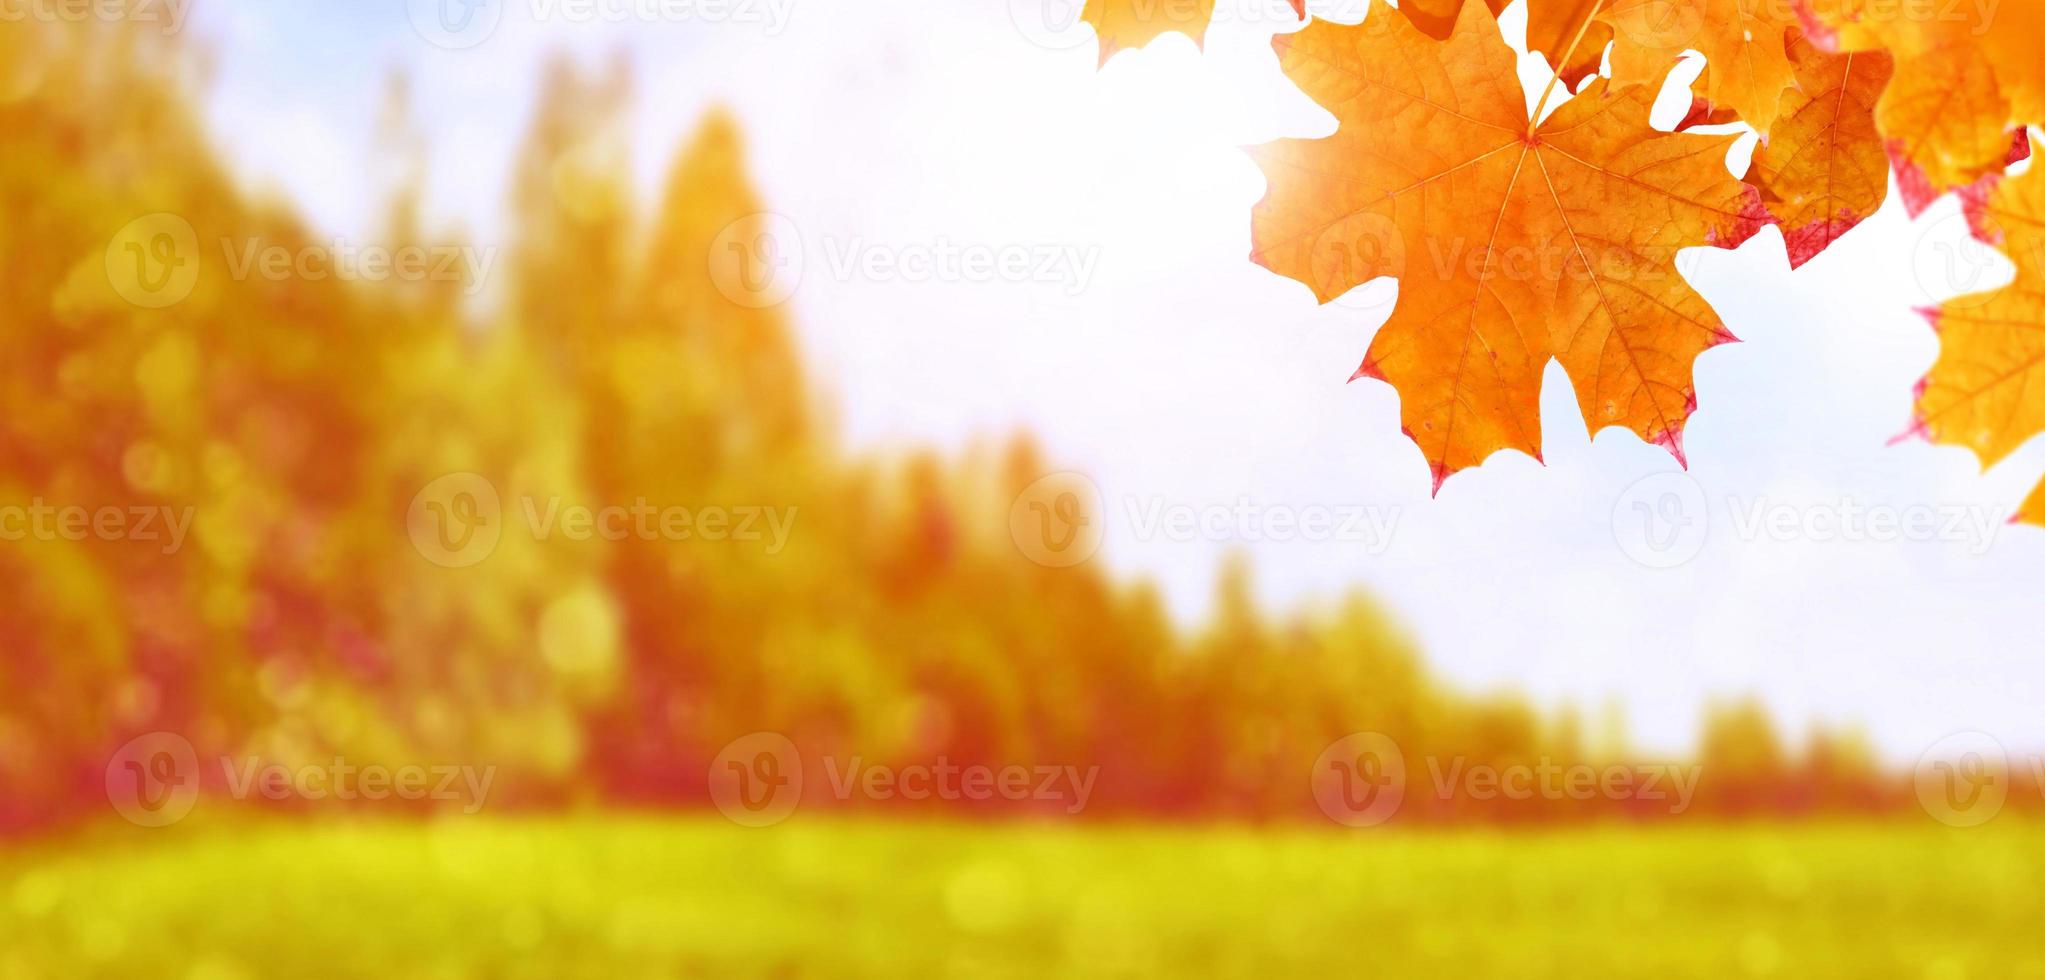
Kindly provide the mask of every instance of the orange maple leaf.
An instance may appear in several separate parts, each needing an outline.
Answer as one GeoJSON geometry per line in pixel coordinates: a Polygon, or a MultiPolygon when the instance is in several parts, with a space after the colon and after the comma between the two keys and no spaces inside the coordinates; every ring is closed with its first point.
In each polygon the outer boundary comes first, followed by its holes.
{"type": "Polygon", "coordinates": [[[1612,49],[1612,75],[1620,83],[1641,82],[1659,84],[1687,49],[1703,54],[1706,66],[1693,87],[1708,106],[1726,109],[1764,135],[1771,132],[1783,90],[1796,80],[1786,49],[1785,34],[1796,22],[1787,5],[1779,0],[1619,0],[1608,5],[1603,16],[1615,26],[1616,41],[1612,49]]]}
{"type": "Polygon", "coordinates": [[[1104,65],[1119,50],[1141,48],[1162,34],[1172,32],[1184,33],[1198,45],[1204,45],[1205,32],[1212,18],[1214,0],[1088,0],[1081,18],[1094,27],[1099,45],[1099,64],[1104,65]]]}
{"type": "MultiPolygon", "coordinates": [[[[1143,47],[1163,33],[1174,32],[1185,34],[1198,45],[1204,46],[1205,33],[1212,19],[1216,0],[1087,0],[1081,19],[1094,26],[1099,45],[1099,64],[1104,65],[1117,51],[1143,47]]],[[[1305,18],[1305,0],[1288,0],[1296,15],[1305,18]]]]}
{"type": "MultiPolygon", "coordinates": [[[[1417,27],[1429,36],[1444,40],[1452,34],[1463,0],[1401,0],[1398,9],[1417,27]]],[[[1501,13],[1508,4],[1510,0],[1486,0],[1487,5],[1494,15],[1501,13]]]]}
{"type": "Polygon", "coordinates": [[[1737,246],[1767,221],[1757,192],[1732,176],[1724,161],[1733,137],[1661,132],[1649,127],[1652,90],[1594,82],[1544,120],[1528,114],[1513,55],[1484,3],[1465,3],[1449,40],[1437,42],[1378,0],[1358,27],[1319,22],[1274,40],[1285,72],[1339,120],[1330,138],[1279,141],[1252,150],[1270,185],[1253,216],[1253,261],[1308,285],[1324,303],[1377,276],[1400,277],[1398,305],[1373,340],[1358,375],[1386,380],[1400,392],[1404,426],[1429,461],[1437,490],[1446,476],[1510,447],[1540,457],[1538,393],[1545,364],[1558,358],[1576,384],[1580,409],[1594,430],[1617,424],[1670,449],[1681,460],[1681,431],[1695,404],[1691,362],[1705,349],[1733,339],[1711,307],[1684,282],[1674,263],[1685,246],[1737,246]]]}
{"type": "Polygon", "coordinates": [[[1599,72],[1605,50],[1613,38],[1612,26],[1596,16],[1603,0],[1529,0],[1526,46],[1529,51],[1541,53],[1560,76],[1563,83],[1573,88],[1585,78],[1599,72]]]}
{"type": "MultiPolygon", "coordinates": [[[[2015,281],[2000,290],[1957,297],[1926,313],[1942,340],[1939,356],[1919,386],[1914,431],[1935,443],[1969,446],[1986,466],[1996,464],[2045,427],[2045,170],[2036,168],[1999,184],[1987,195],[1969,201],[1969,216],[1981,237],[2001,247],[2017,267],[2015,281]]],[[[2045,526],[2045,484],[2041,484],[2020,509],[2020,519],[2045,526]]]]}
{"type": "Polygon", "coordinates": [[[1704,55],[1706,65],[1695,86],[1699,93],[1699,117],[1723,122],[1735,117],[1766,134],[1772,126],[1782,90],[1793,83],[1793,72],[1785,50],[1785,32],[1796,23],[1786,0],[1529,0],[1527,48],[1542,53],[1566,84],[1574,85],[1598,70],[1607,41],[1612,43],[1612,78],[1616,84],[1660,84],[1688,49],[1704,55]]]}
{"type": "Polygon", "coordinates": [[[2045,481],[2041,481],[2021,504],[2012,518],[2013,522],[2027,523],[2039,526],[2045,526],[2045,481]]]}
{"type": "Polygon", "coordinates": [[[1798,83],[1782,92],[1778,119],[1767,141],[1756,148],[1750,177],[1782,229],[1791,268],[1801,266],[1878,209],[1888,194],[1888,161],[1875,125],[1875,104],[1893,72],[1893,62],[1884,51],[1834,54],[1819,50],[1801,31],[1793,31],[1789,50],[1798,83]]]}
{"type": "Polygon", "coordinates": [[[1833,51],[1887,50],[1896,59],[1895,75],[1877,106],[1877,122],[1894,165],[1904,202],[1913,217],[1944,193],[2002,174],[2008,165],[2028,155],[2028,142],[2019,132],[2013,149],[2011,128],[2045,122],[2045,60],[2036,55],[2037,39],[2045,34],[2045,3],[2027,0],[2005,3],[1898,3],[1893,0],[1798,0],[1797,13],[1817,45],[1833,51]]]}

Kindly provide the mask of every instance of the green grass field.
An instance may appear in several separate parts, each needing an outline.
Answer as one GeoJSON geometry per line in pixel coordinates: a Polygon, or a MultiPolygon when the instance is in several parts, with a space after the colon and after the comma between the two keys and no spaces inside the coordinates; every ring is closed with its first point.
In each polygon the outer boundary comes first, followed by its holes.
{"type": "Polygon", "coordinates": [[[2045,945],[2035,939],[2045,904],[2045,827],[2009,820],[1966,831],[1929,824],[1397,832],[924,824],[802,817],[759,831],[704,818],[607,817],[520,821],[453,819],[434,824],[284,824],[97,833],[0,857],[0,978],[551,978],[792,977],[1784,976],[1988,977],[2045,975],[2045,945]]]}

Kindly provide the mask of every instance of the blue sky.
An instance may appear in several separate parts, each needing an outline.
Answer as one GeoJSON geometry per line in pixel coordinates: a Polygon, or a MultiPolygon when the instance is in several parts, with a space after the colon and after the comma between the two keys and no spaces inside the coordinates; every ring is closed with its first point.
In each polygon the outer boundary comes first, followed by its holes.
{"type": "Polygon", "coordinates": [[[2045,467],[2038,443],[1985,475],[1966,451],[1887,441],[1908,426],[1911,388],[1936,355],[1935,337],[1910,310],[2008,273],[1968,251],[1950,200],[1911,223],[1895,201],[1829,252],[1792,275],[1773,230],[1737,250],[1687,254],[1687,275],[1745,342],[1708,351],[1697,364],[1700,409],[1685,435],[1691,470],[1623,431],[1588,437],[1561,369],[1551,366],[1543,396],[1546,465],[1510,453],[1453,478],[1431,499],[1426,464],[1399,431],[1395,393],[1378,382],[1345,383],[1396,295],[1383,281],[1330,304],[1248,262],[1248,214],[1263,180],[1238,147],[1276,137],[1324,135],[1334,123],[1280,76],[1266,42],[1287,21],[1285,0],[1223,0],[1204,54],[1175,36],[1095,70],[1089,33],[1064,27],[1058,0],[920,6],[787,0],[713,15],[581,19],[548,0],[500,0],[494,30],[472,47],[438,45],[415,28],[406,2],[261,5],[198,0],[196,30],[219,54],[208,119],[251,187],[290,197],[333,234],[368,236],[376,223],[368,144],[387,73],[408,71],[431,143],[433,219],[488,244],[502,232],[504,184],[544,58],[559,50],[591,63],[627,51],[639,70],[632,164],[649,192],[706,107],[729,104],[745,124],[764,198],[800,232],[806,264],[790,302],[813,371],[836,401],[847,436],[862,447],[963,446],[1024,427],[1098,486],[1109,519],[1098,562],[1159,580],[1181,613],[1198,614],[1224,554],[1250,553],[1265,597],[1286,604],[1329,600],[1360,584],[1391,605],[1453,681],[1596,707],[1613,700],[1649,747],[1687,746],[1708,696],[1759,693],[1795,730],[1805,719],[1865,725],[1885,755],[1906,761],[1949,732],[1981,728],[2016,748],[2045,747],[2045,642],[2032,622],[2045,576],[2045,532],[2000,524],[2045,467]],[[856,260],[975,247],[1044,259],[1050,274],[988,278],[872,274],[856,260]],[[1321,509],[1386,529],[1340,540],[1270,541],[1271,515],[1321,509]],[[1931,528],[1882,531],[1867,515],[1933,516],[1931,528]],[[1188,537],[1163,530],[1162,514],[1213,518],[1188,537]]]}

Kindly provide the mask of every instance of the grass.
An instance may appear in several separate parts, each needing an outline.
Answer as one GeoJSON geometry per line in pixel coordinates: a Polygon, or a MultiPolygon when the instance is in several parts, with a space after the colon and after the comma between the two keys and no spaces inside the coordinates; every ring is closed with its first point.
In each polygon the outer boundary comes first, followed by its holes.
{"type": "Polygon", "coordinates": [[[1368,832],[1336,830],[906,823],[800,817],[772,829],[745,829],[713,819],[616,816],[538,820],[452,819],[437,823],[281,823],[101,833],[0,856],[0,978],[232,980],[279,978],[1051,977],[1652,976],[2045,976],[2045,950],[2034,938],[2045,903],[2045,826],[2006,821],[1964,831],[1923,823],[1368,832]]]}

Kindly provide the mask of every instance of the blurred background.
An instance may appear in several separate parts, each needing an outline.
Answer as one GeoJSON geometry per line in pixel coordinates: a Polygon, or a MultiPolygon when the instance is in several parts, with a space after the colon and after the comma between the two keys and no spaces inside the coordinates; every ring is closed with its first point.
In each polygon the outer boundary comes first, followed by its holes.
{"type": "MultiPolygon", "coordinates": [[[[1397,294],[1381,280],[1326,306],[1245,259],[1260,177],[1237,147],[1333,125],[1277,72],[1267,39],[1296,23],[1287,1],[1220,3],[1203,52],[1178,35],[1097,66],[1092,33],[1061,0],[943,6],[446,0],[258,5],[186,0],[0,5],[0,978],[1354,975],[2025,975],[2045,972],[2026,930],[2040,908],[2041,663],[2034,614],[2045,538],[2005,523],[2045,459],[2036,444],[1987,475],[1962,451],[1890,444],[1937,342],[1910,308],[1993,285],[2007,264],[1974,250],[1951,201],[1910,223],[1895,203],[1792,277],[1772,230],[1737,251],[1697,251],[1686,274],[1745,341],[1702,358],[1688,470],[1623,432],[1590,439],[1559,369],[1544,390],[1545,461],[1507,454],[1447,482],[1438,498],[1382,384],[1344,384],[1397,294]]],[[[1361,4],[1308,4],[1312,15],[1356,21],[1361,4]]]]}

